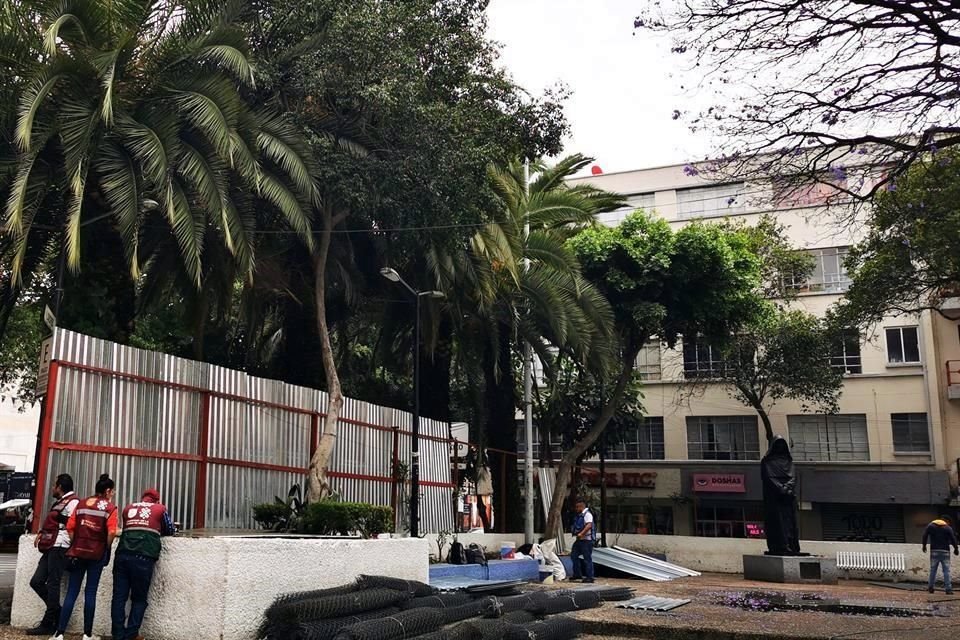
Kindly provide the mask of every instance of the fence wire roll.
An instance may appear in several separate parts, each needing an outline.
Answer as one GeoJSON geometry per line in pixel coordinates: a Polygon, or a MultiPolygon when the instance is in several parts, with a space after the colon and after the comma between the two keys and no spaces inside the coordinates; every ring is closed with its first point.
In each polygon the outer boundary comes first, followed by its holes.
{"type": "Polygon", "coordinates": [[[359,589],[355,582],[350,584],[329,588],[296,592],[282,595],[276,598],[266,611],[262,622],[257,634],[257,638],[263,638],[271,634],[271,627],[284,620],[287,625],[291,619],[289,611],[291,606],[299,602],[331,596],[349,594],[359,589]]]}
{"type": "Polygon", "coordinates": [[[426,608],[436,608],[443,609],[461,606],[476,601],[474,597],[466,593],[443,593],[432,596],[417,597],[405,602],[402,607],[403,609],[426,608]]]}
{"type": "Polygon", "coordinates": [[[482,640],[529,640],[527,631],[520,625],[506,622],[502,619],[491,619],[487,618],[463,623],[474,627],[479,631],[482,640]]]}
{"type": "Polygon", "coordinates": [[[536,592],[503,598],[491,598],[491,602],[487,606],[484,612],[485,617],[495,618],[511,612],[528,608],[545,601],[557,597],[553,594],[545,591],[536,591],[536,592]]]}
{"type": "Polygon", "coordinates": [[[626,587],[602,587],[579,590],[576,592],[584,592],[588,591],[596,593],[603,602],[625,601],[633,598],[633,589],[626,587]]]}
{"type": "Polygon", "coordinates": [[[404,640],[438,630],[444,625],[444,616],[438,609],[420,608],[401,612],[388,616],[361,622],[343,629],[334,636],[334,640],[404,640]]]}
{"type": "Polygon", "coordinates": [[[423,597],[433,595],[437,593],[437,589],[427,584],[416,581],[382,576],[360,575],[357,580],[357,584],[360,589],[389,589],[408,593],[413,597],[423,597]]]}
{"type": "Polygon", "coordinates": [[[396,614],[401,610],[394,607],[361,613],[357,615],[298,623],[277,628],[277,632],[269,637],[273,640],[328,640],[336,635],[341,629],[369,620],[396,614]]]}
{"type": "Polygon", "coordinates": [[[498,600],[492,597],[482,599],[466,603],[456,607],[452,607],[443,611],[446,623],[450,624],[461,621],[486,615],[497,604],[498,600]]]}
{"type": "Polygon", "coordinates": [[[281,606],[277,611],[278,618],[290,622],[307,622],[316,620],[349,616],[395,606],[410,599],[411,595],[407,592],[381,588],[357,591],[350,593],[300,600],[281,606]]]}
{"type": "Polygon", "coordinates": [[[536,621],[538,619],[536,615],[526,610],[520,610],[518,611],[514,611],[506,614],[502,617],[502,621],[514,624],[525,624],[536,621]]]}
{"type": "Polygon", "coordinates": [[[538,615],[545,616],[579,610],[599,607],[601,604],[601,600],[598,594],[592,591],[578,591],[570,594],[543,600],[531,604],[524,608],[529,611],[538,615]]]}
{"type": "Polygon", "coordinates": [[[464,623],[450,626],[431,633],[419,636],[413,640],[482,640],[482,635],[479,630],[474,624],[464,623]]]}
{"type": "Polygon", "coordinates": [[[524,625],[522,628],[530,640],[572,640],[577,637],[580,631],[580,624],[574,619],[567,616],[557,616],[524,625]]]}

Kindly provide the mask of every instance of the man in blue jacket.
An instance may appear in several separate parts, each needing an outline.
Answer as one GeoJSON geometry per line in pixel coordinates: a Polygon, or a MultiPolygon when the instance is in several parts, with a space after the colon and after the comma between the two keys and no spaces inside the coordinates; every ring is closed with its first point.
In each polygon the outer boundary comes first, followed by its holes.
{"type": "Polygon", "coordinates": [[[587,507],[585,499],[577,499],[576,506],[577,515],[572,526],[571,530],[576,539],[571,550],[571,559],[573,563],[573,575],[571,579],[575,581],[582,578],[584,583],[594,583],[594,568],[592,560],[592,554],[594,543],[594,517],[587,507]]]}
{"type": "Polygon", "coordinates": [[[928,541],[930,545],[930,570],[928,588],[928,593],[933,593],[938,570],[938,566],[942,568],[943,578],[946,594],[952,594],[950,547],[952,547],[954,555],[960,555],[960,548],[958,548],[958,541],[949,518],[944,515],[934,520],[927,526],[922,539],[922,550],[926,553],[928,541]]]}

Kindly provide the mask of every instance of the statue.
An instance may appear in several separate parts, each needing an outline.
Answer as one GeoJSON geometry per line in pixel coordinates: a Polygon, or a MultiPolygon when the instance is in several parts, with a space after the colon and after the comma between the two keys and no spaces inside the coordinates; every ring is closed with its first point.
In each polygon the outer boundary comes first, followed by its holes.
{"type": "Polygon", "coordinates": [[[794,464],[786,440],[780,436],[776,436],[771,443],[769,450],[761,462],[761,475],[763,490],[765,533],[768,547],[767,555],[800,555],[798,526],[797,521],[796,486],[794,464]]]}

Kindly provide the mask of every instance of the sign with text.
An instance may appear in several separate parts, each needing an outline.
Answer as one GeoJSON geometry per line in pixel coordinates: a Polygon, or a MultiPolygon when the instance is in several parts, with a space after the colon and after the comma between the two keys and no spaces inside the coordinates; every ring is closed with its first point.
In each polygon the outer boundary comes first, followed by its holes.
{"type": "Polygon", "coordinates": [[[764,524],[756,522],[749,522],[744,524],[747,538],[756,539],[761,539],[765,538],[764,524]]]}
{"type": "Polygon", "coordinates": [[[43,340],[41,346],[36,384],[35,391],[38,398],[46,394],[49,374],[49,370],[53,351],[53,335],[43,340]]]}
{"type": "MultiPolygon", "coordinates": [[[[606,486],[611,487],[625,488],[656,489],[657,472],[608,472],[605,474],[606,486]]],[[[591,469],[582,469],[582,477],[585,483],[591,486],[599,486],[601,477],[599,471],[591,469]]]]}
{"type": "Polygon", "coordinates": [[[696,492],[713,493],[746,493],[745,478],[744,474],[718,474],[698,473],[693,475],[693,489],[696,492]]]}

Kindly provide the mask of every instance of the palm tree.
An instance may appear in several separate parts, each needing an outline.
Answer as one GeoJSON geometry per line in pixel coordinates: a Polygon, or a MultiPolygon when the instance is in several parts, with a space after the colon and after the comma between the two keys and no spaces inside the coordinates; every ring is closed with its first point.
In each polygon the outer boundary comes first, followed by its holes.
{"type": "MultiPolygon", "coordinates": [[[[14,118],[5,109],[0,122],[13,122],[12,147],[16,154],[0,174],[0,190],[6,196],[3,247],[11,289],[16,290],[37,266],[28,259],[39,237],[65,255],[68,268],[77,273],[82,265],[81,227],[94,218],[108,217],[119,236],[125,263],[135,283],[143,265],[157,256],[140,254],[142,245],[176,251],[189,281],[199,288],[202,284],[204,248],[212,234],[232,255],[242,276],[252,273],[254,261],[250,231],[257,219],[255,212],[262,204],[311,247],[310,210],[320,199],[311,175],[311,161],[296,128],[273,111],[252,105],[253,73],[243,32],[236,25],[243,4],[210,0],[91,0],[87,1],[5,0],[3,17],[20,11],[24,37],[17,49],[15,78],[21,83],[14,118]],[[64,195],[51,209],[50,191],[64,195]],[[157,237],[166,234],[175,241],[166,244],[157,237]]],[[[0,55],[10,49],[4,35],[0,55]]],[[[10,108],[6,92],[3,107],[10,108]]]]}
{"type": "MultiPolygon", "coordinates": [[[[461,350],[473,349],[483,367],[486,445],[508,451],[517,451],[515,416],[517,405],[513,355],[523,342],[529,343],[548,370],[558,351],[602,374],[608,368],[612,358],[610,349],[613,318],[610,306],[599,291],[581,275],[578,261],[565,242],[583,228],[596,224],[595,215],[624,206],[621,197],[586,185],[570,185],[565,181],[593,160],[578,154],[564,158],[551,168],[541,161],[530,163],[529,171],[519,159],[489,170],[490,181],[499,205],[491,221],[474,235],[466,252],[453,255],[434,249],[427,256],[438,287],[450,294],[451,315],[460,335],[461,350]]],[[[492,458],[492,476],[498,485],[500,477],[506,477],[508,501],[518,496],[517,464],[507,463],[501,474],[502,458],[492,458]]]]}

